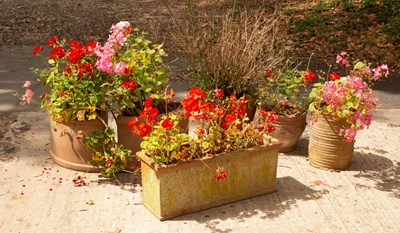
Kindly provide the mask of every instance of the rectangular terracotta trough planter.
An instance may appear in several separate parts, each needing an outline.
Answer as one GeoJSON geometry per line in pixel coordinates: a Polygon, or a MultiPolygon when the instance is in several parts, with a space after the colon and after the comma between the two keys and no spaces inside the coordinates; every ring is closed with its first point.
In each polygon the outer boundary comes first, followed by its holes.
{"type": "Polygon", "coordinates": [[[158,219],[163,220],[206,209],[252,197],[276,191],[276,182],[278,153],[281,143],[275,143],[271,145],[264,146],[242,151],[235,151],[210,158],[199,160],[181,162],[175,165],[167,167],[162,167],[151,164],[151,158],[138,154],[141,161],[143,196],[143,203],[158,219]],[[229,174],[225,179],[219,180],[215,180],[216,168],[223,167],[229,174]]]}

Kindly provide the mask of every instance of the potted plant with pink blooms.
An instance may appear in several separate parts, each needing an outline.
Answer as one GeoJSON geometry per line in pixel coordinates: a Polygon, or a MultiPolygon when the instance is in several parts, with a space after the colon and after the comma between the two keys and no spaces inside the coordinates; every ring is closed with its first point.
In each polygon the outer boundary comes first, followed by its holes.
{"type": "Polygon", "coordinates": [[[372,88],[375,82],[382,77],[388,77],[389,73],[388,67],[384,64],[372,69],[369,64],[359,61],[355,63],[352,69],[346,52],[342,52],[336,57],[336,62],[344,66],[347,70],[348,74],[342,77],[334,72],[327,72],[325,78],[331,79],[324,82],[315,84],[310,94],[312,101],[309,107],[313,117],[310,133],[309,152],[309,160],[311,164],[320,167],[339,170],[347,169],[350,164],[352,157],[357,132],[366,128],[371,124],[372,119],[377,107],[377,99],[372,88]]]}
{"type": "MultiPolygon", "coordinates": [[[[42,83],[47,90],[40,95],[42,107],[49,111],[53,127],[52,133],[51,154],[54,160],[61,165],[75,170],[92,171],[99,171],[99,166],[105,175],[109,176],[125,168],[127,158],[131,153],[127,148],[119,143],[116,135],[115,128],[110,127],[110,116],[122,115],[126,113],[137,114],[143,109],[145,100],[149,98],[153,98],[155,103],[162,102],[169,78],[169,74],[162,60],[166,55],[161,45],[152,44],[139,29],[130,27],[129,22],[122,21],[112,26],[107,41],[104,45],[91,41],[86,44],[73,40],[62,40],[55,36],[49,39],[46,44],[51,48],[48,62],[50,67],[43,69],[33,69],[34,73],[38,75],[38,81],[42,83]],[[65,159],[62,154],[70,157],[65,159]],[[65,148],[58,147],[65,144],[65,148]],[[86,164],[91,160],[91,165],[86,164]]],[[[30,86],[30,80],[24,83],[25,93],[20,97],[22,105],[32,103],[33,92],[30,86]]],[[[39,56],[43,48],[37,45],[31,53],[39,56]]],[[[126,123],[120,129],[128,128],[126,123]]]]}

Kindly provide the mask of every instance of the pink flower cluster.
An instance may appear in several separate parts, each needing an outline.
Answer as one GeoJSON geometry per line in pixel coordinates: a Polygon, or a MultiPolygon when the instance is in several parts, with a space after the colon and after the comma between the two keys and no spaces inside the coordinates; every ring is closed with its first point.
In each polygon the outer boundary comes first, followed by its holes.
{"type": "Polygon", "coordinates": [[[363,129],[371,124],[372,116],[376,109],[377,105],[377,100],[372,89],[370,89],[369,85],[359,77],[355,76],[349,76],[337,82],[331,81],[326,82],[323,87],[323,98],[325,103],[330,106],[331,112],[338,117],[341,118],[346,117],[351,124],[349,127],[340,129],[340,135],[343,135],[348,142],[352,142],[354,139],[358,131],[363,129]]]}
{"type": "Polygon", "coordinates": [[[24,88],[26,88],[25,92],[26,93],[21,96],[21,97],[22,104],[26,104],[24,103],[30,104],[32,101],[34,93],[30,88],[31,82],[29,81],[25,81],[25,83],[23,85],[24,88]]]}
{"type": "Polygon", "coordinates": [[[372,71],[374,71],[374,75],[373,78],[375,81],[379,80],[379,78],[383,75],[387,78],[389,75],[389,69],[387,65],[385,64],[383,64],[379,66],[372,71]]]}
{"type": "MultiPolygon", "coordinates": [[[[370,64],[367,65],[369,66],[366,65],[359,67],[351,72],[352,74],[365,77],[370,77],[372,76],[373,81],[377,81],[381,78],[379,77],[385,76],[387,79],[389,75],[389,69],[387,65],[383,64],[372,70],[369,68],[370,64]]],[[[336,63],[343,65],[346,69],[350,69],[350,64],[348,59],[346,58],[349,56],[346,52],[342,51],[341,53],[336,56],[336,63]]]]}
{"type": "Polygon", "coordinates": [[[111,29],[110,34],[107,41],[104,46],[97,45],[95,49],[95,54],[99,57],[96,62],[96,66],[98,70],[111,74],[113,72],[118,75],[125,73],[127,69],[126,63],[117,60],[115,66],[112,60],[116,60],[115,56],[117,51],[123,46],[127,39],[127,35],[131,30],[130,23],[126,21],[122,21],[112,26],[111,29]]]}
{"type": "Polygon", "coordinates": [[[345,69],[349,69],[350,67],[349,61],[347,58],[346,60],[346,56],[348,55],[346,52],[342,51],[341,53],[336,56],[336,63],[341,64],[347,68],[345,69]]]}

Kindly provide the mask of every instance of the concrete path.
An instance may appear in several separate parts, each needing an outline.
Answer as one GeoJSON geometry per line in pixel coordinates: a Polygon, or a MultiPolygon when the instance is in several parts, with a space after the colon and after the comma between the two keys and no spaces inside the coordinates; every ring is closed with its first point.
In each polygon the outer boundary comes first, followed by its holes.
{"type": "MultiPolygon", "coordinates": [[[[389,81],[378,86],[378,93],[383,105],[371,127],[358,135],[352,164],[347,171],[335,172],[314,168],[307,162],[308,127],[299,142],[298,149],[288,154],[279,154],[277,192],[183,216],[163,222],[156,219],[141,203],[141,193],[140,180],[136,177],[126,174],[118,175],[122,185],[113,180],[108,180],[93,174],[72,171],[58,166],[49,158],[49,124],[47,112],[36,106],[22,107],[18,105],[18,100],[11,94],[19,90],[24,80],[30,78],[33,82],[34,78],[29,72],[29,66],[40,65],[30,54],[31,48],[14,48],[0,50],[0,232],[167,232],[387,232],[399,232],[400,226],[400,105],[400,86],[398,81],[389,81]],[[80,187],[74,187],[73,179],[81,176],[87,185],[80,187]]],[[[187,83],[175,82],[176,89],[182,90],[187,89],[187,83]]]]}

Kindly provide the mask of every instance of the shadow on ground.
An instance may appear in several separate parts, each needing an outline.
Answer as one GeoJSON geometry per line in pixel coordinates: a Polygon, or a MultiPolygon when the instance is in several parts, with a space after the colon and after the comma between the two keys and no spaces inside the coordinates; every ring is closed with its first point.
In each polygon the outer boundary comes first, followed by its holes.
{"type": "Polygon", "coordinates": [[[350,167],[349,166],[348,171],[372,172],[380,172],[385,170],[393,166],[393,162],[389,159],[383,156],[389,152],[379,149],[371,149],[368,147],[357,147],[354,152],[350,167]]]}
{"type": "Polygon", "coordinates": [[[293,151],[285,153],[284,154],[289,156],[293,156],[308,157],[308,151],[309,137],[308,132],[304,132],[302,136],[299,139],[296,145],[295,144],[295,148],[293,151]]]}
{"type": "Polygon", "coordinates": [[[277,179],[277,192],[264,195],[217,207],[196,213],[183,216],[174,219],[171,221],[193,220],[205,225],[209,229],[213,232],[234,232],[234,229],[221,229],[220,224],[229,219],[241,223],[246,221],[256,215],[260,216],[259,219],[273,219],[278,217],[288,210],[297,205],[297,202],[302,201],[315,200],[320,198],[322,194],[326,194],[330,191],[324,189],[319,191],[312,189],[296,180],[292,177],[286,176],[277,179]]]}
{"type": "Polygon", "coordinates": [[[378,170],[372,170],[366,171],[364,170],[353,176],[360,178],[366,178],[374,181],[375,183],[375,188],[381,191],[388,192],[392,196],[396,198],[400,199],[400,162],[397,162],[397,163],[387,167],[381,167],[384,169],[378,170]]]}

